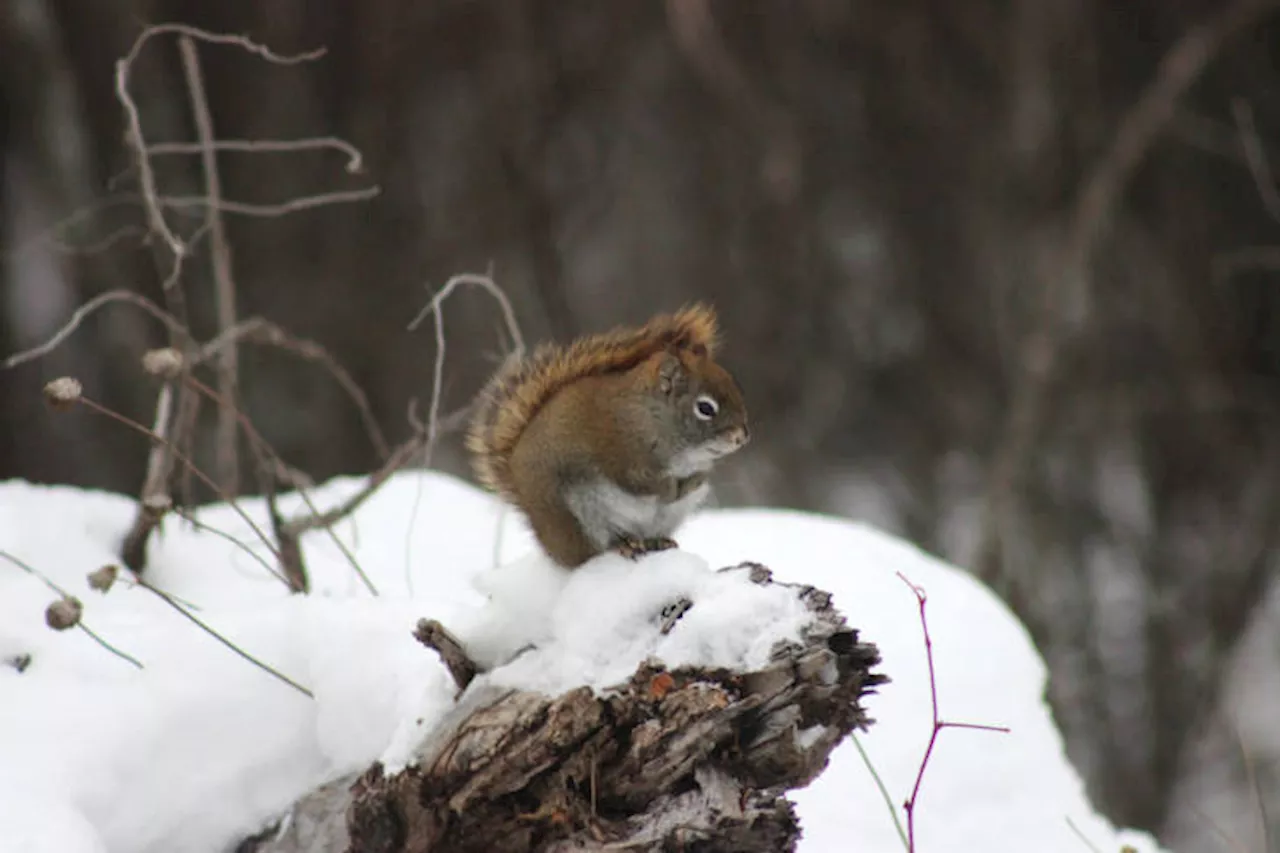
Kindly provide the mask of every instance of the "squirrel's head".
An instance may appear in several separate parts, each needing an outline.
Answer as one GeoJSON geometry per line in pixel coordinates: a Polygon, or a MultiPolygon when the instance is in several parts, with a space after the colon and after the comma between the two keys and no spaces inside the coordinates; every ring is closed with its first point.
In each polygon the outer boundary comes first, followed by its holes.
{"type": "Polygon", "coordinates": [[[670,447],[656,449],[670,459],[671,474],[682,477],[709,469],[716,460],[739,449],[747,443],[750,437],[746,407],[741,392],[732,376],[712,359],[704,346],[695,344],[689,347],[671,347],[652,357],[654,393],[659,403],[657,410],[659,417],[669,422],[661,434],[672,437],[670,447]]]}

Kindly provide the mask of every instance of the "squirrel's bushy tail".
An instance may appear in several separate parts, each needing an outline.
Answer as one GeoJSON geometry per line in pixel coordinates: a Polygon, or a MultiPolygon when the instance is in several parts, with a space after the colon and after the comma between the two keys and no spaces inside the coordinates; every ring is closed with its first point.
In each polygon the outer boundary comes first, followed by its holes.
{"type": "Polygon", "coordinates": [[[704,348],[709,356],[717,346],[718,324],[713,307],[699,302],[671,314],[659,315],[640,327],[619,327],[607,332],[581,338],[567,345],[542,344],[530,356],[510,356],[481,391],[465,444],[472,457],[476,475],[485,486],[508,499],[513,498],[509,466],[510,455],[526,426],[551,397],[572,381],[587,376],[628,370],[667,347],[704,348]]]}

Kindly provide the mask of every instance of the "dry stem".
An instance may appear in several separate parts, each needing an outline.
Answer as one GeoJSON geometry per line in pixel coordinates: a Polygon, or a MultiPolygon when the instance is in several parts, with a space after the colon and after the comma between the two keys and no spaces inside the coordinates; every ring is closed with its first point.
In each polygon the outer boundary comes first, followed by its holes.
{"type": "Polygon", "coordinates": [[[473,285],[483,288],[498,301],[518,353],[524,353],[524,341],[508,298],[489,275],[459,274],[450,278],[443,287],[409,325],[411,331],[429,314],[434,314],[437,350],[433,370],[433,384],[426,429],[416,428],[412,436],[396,448],[378,469],[372,473],[362,488],[337,506],[323,513],[314,513],[288,521],[283,528],[290,537],[297,537],[308,530],[330,526],[358,509],[382,484],[411,460],[420,450],[429,455],[441,432],[441,423],[439,415],[445,353],[445,344],[442,315],[440,309],[442,301],[462,285],[473,285]]]}
{"type": "Polygon", "coordinates": [[[9,356],[0,365],[1,369],[8,369],[46,355],[62,343],[76,331],[86,318],[104,305],[115,302],[127,302],[142,309],[166,325],[171,332],[185,333],[185,326],[172,315],[142,295],[128,290],[111,290],[100,294],[79,307],[68,321],[46,342],[35,347],[9,356]]]}
{"type": "Polygon", "coordinates": [[[314,694],[309,690],[268,664],[250,654],[226,638],[193,614],[166,593],[144,581],[138,579],[137,584],[154,594],[184,617],[243,659],[310,698],[314,698],[314,694]]]}
{"type": "Polygon", "coordinates": [[[324,149],[336,150],[346,155],[348,160],[345,170],[351,174],[363,173],[363,161],[361,152],[348,142],[336,137],[314,137],[294,140],[277,140],[211,139],[206,143],[154,143],[149,147],[150,155],[155,156],[186,154],[203,154],[206,150],[248,153],[277,153],[324,149]]]}
{"type": "Polygon", "coordinates": [[[271,345],[323,366],[334,378],[355,404],[365,429],[379,458],[385,460],[390,452],[385,438],[372,413],[367,397],[355,380],[321,344],[292,335],[277,325],[259,317],[253,317],[225,330],[214,339],[202,346],[196,356],[196,364],[202,364],[234,341],[271,345]]]}
{"type": "MultiPolygon", "coordinates": [[[[236,287],[232,275],[230,253],[224,225],[218,204],[223,197],[216,153],[212,146],[214,134],[200,62],[194,42],[189,34],[183,33],[178,39],[185,79],[200,147],[205,181],[205,190],[209,203],[206,213],[214,286],[217,328],[222,332],[234,326],[236,321],[236,287]]],[[[239,466],[236,423],[232,414],[238,397],[238,350],[233,339],[218,352],[217,381],[220,395],[232,404],[218,409],[215,446],[215,477],[226,492],[233,497],[239,493],[239,466]]]]}
{"type": "Polygon", "coordinates": [[[913,583],[899,571],[896,575],[909,587],[917,599],[925,646],[929,677],[932,713],[932,731],[917,773],[911,794],[903,804],[907,819],[908,852],[915,853],[915,812],[924,775],[940,732],[946,728],[958,728],[1007,733],[1011,730],[1007,727],[963,722],[944,721],[940,716],[932,644],[926,613],[927,596],[923,588],[913,583]]]}
{"type": "MultiPolygon", "coordinates": [[[[30,565],[22,560],[4,550],[0,549],[0,557],[19,567],[38,579],[64,599],[72,598],[70,593],[30,565]]],[[[81,619],[75,624],[99,645],[111,653],[130,663],[139,669],[144,669],[143,664],[135,658],[114,646],[92,630],[81,619]]]]}
{"type": "Polygon", "coordinates": [[[96,412],[125,425],[143,434],[153,441],[165,444],[172,455],[226,503],[238,514],[279,561],[280,555],[274,543],[235,501],[223,493],[218,485],[207,475],[184,453],[175,447],[173,442],[157,434],[145,426],[86,396],[79,396],[79,402],[96,412]]]}

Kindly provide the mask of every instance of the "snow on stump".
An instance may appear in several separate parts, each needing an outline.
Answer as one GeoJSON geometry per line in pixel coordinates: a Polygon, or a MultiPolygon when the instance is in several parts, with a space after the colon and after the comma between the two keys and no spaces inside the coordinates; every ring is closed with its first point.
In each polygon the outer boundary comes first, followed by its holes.
{"type": "MultiPolygon", "coordinates": [[[[846,735],[871,723],[860,701],[888,678],[871,671],[881,657],[831,606],[831,595],[809,586],[775,584],[765,567],[746,563],[723,571],[791,598],[802,618],[797,637],[774,644],[766,664],[743,671],[694,665],[669,668],[657,660],[645,660],[625,682],[600,691],[584,685],[556,695],[489,682],[479,675],[462,693],[456,705],[431,727],[408,766],[394,775],[375,763],[338,799],[332,786],[297,804],[295,817],[310,810],[312,819],[294,821],[278,837],[252,850],[347,850],[353,853],[502,853],[506,851],[689,850],[739,852],[794,850],[801,831],[785,791],[806,785],[822,771],[832,750],[846,735]],[[323,823],[333,831],[337,809],[346,807],[345,837],[315,847],[314,828],[323,823]]],[[[673,602],[647,629],[656,638],[699,609],[696,601],[673,602]]]]}
{"type": "MultiPolygon", "coordinates": [[[[537,657],[573,653],[553,642],[518,654],[514,660],[467,681],[467,667],[454,659],[448,669],[466,686],[448,712],[432,721],[402,771],[388,772],[380,761],[359,776],[319,788],[294,806],[291,818],[242,844],[241,850],[265,852],[434,853],[695,849],[707,853],[794,850],[801,830],[786,792],[812,782],[844,736],[871,724],[862,699],[888,678],[871,670],[880,662],[877,646],[863,642],[831,604],[831,595],[809,586],[775,583],[765,567],[748,563],[708,575],[718,581],[660,606],[634,635],[669,653],[715,641],[717,632],[702,624],[687,647],[674,641],[694,620],[733,611],[717,607],[724,597],[753,589],[794,612],[796,630],[776,641],[778,621],[739,630],[767,643],[757,666],[731,667],[686,662],[669,668],[652,656],[619,678],[557,690],[523,688],[512,669],[538,670],[537,657]]],[[[439,633],[419,627],[419,638],[439,649],[439,633]]],[[[443,657],[457,656],[458,648],[447,648],[443,657]]]]}

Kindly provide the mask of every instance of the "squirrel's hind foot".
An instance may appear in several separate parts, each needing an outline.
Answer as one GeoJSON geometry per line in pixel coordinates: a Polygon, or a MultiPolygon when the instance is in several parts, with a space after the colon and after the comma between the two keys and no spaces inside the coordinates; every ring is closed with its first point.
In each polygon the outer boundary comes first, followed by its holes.
{"type": "Polygon", "coordinates": [[[627,536],[619,536],[616,540],[613,548],[620,554],[628,559],[637,560],[644,555],[650,553],[678,548],[678,544],[672,539],[668,537],[660,537],[646,538],[627,536]]]}

